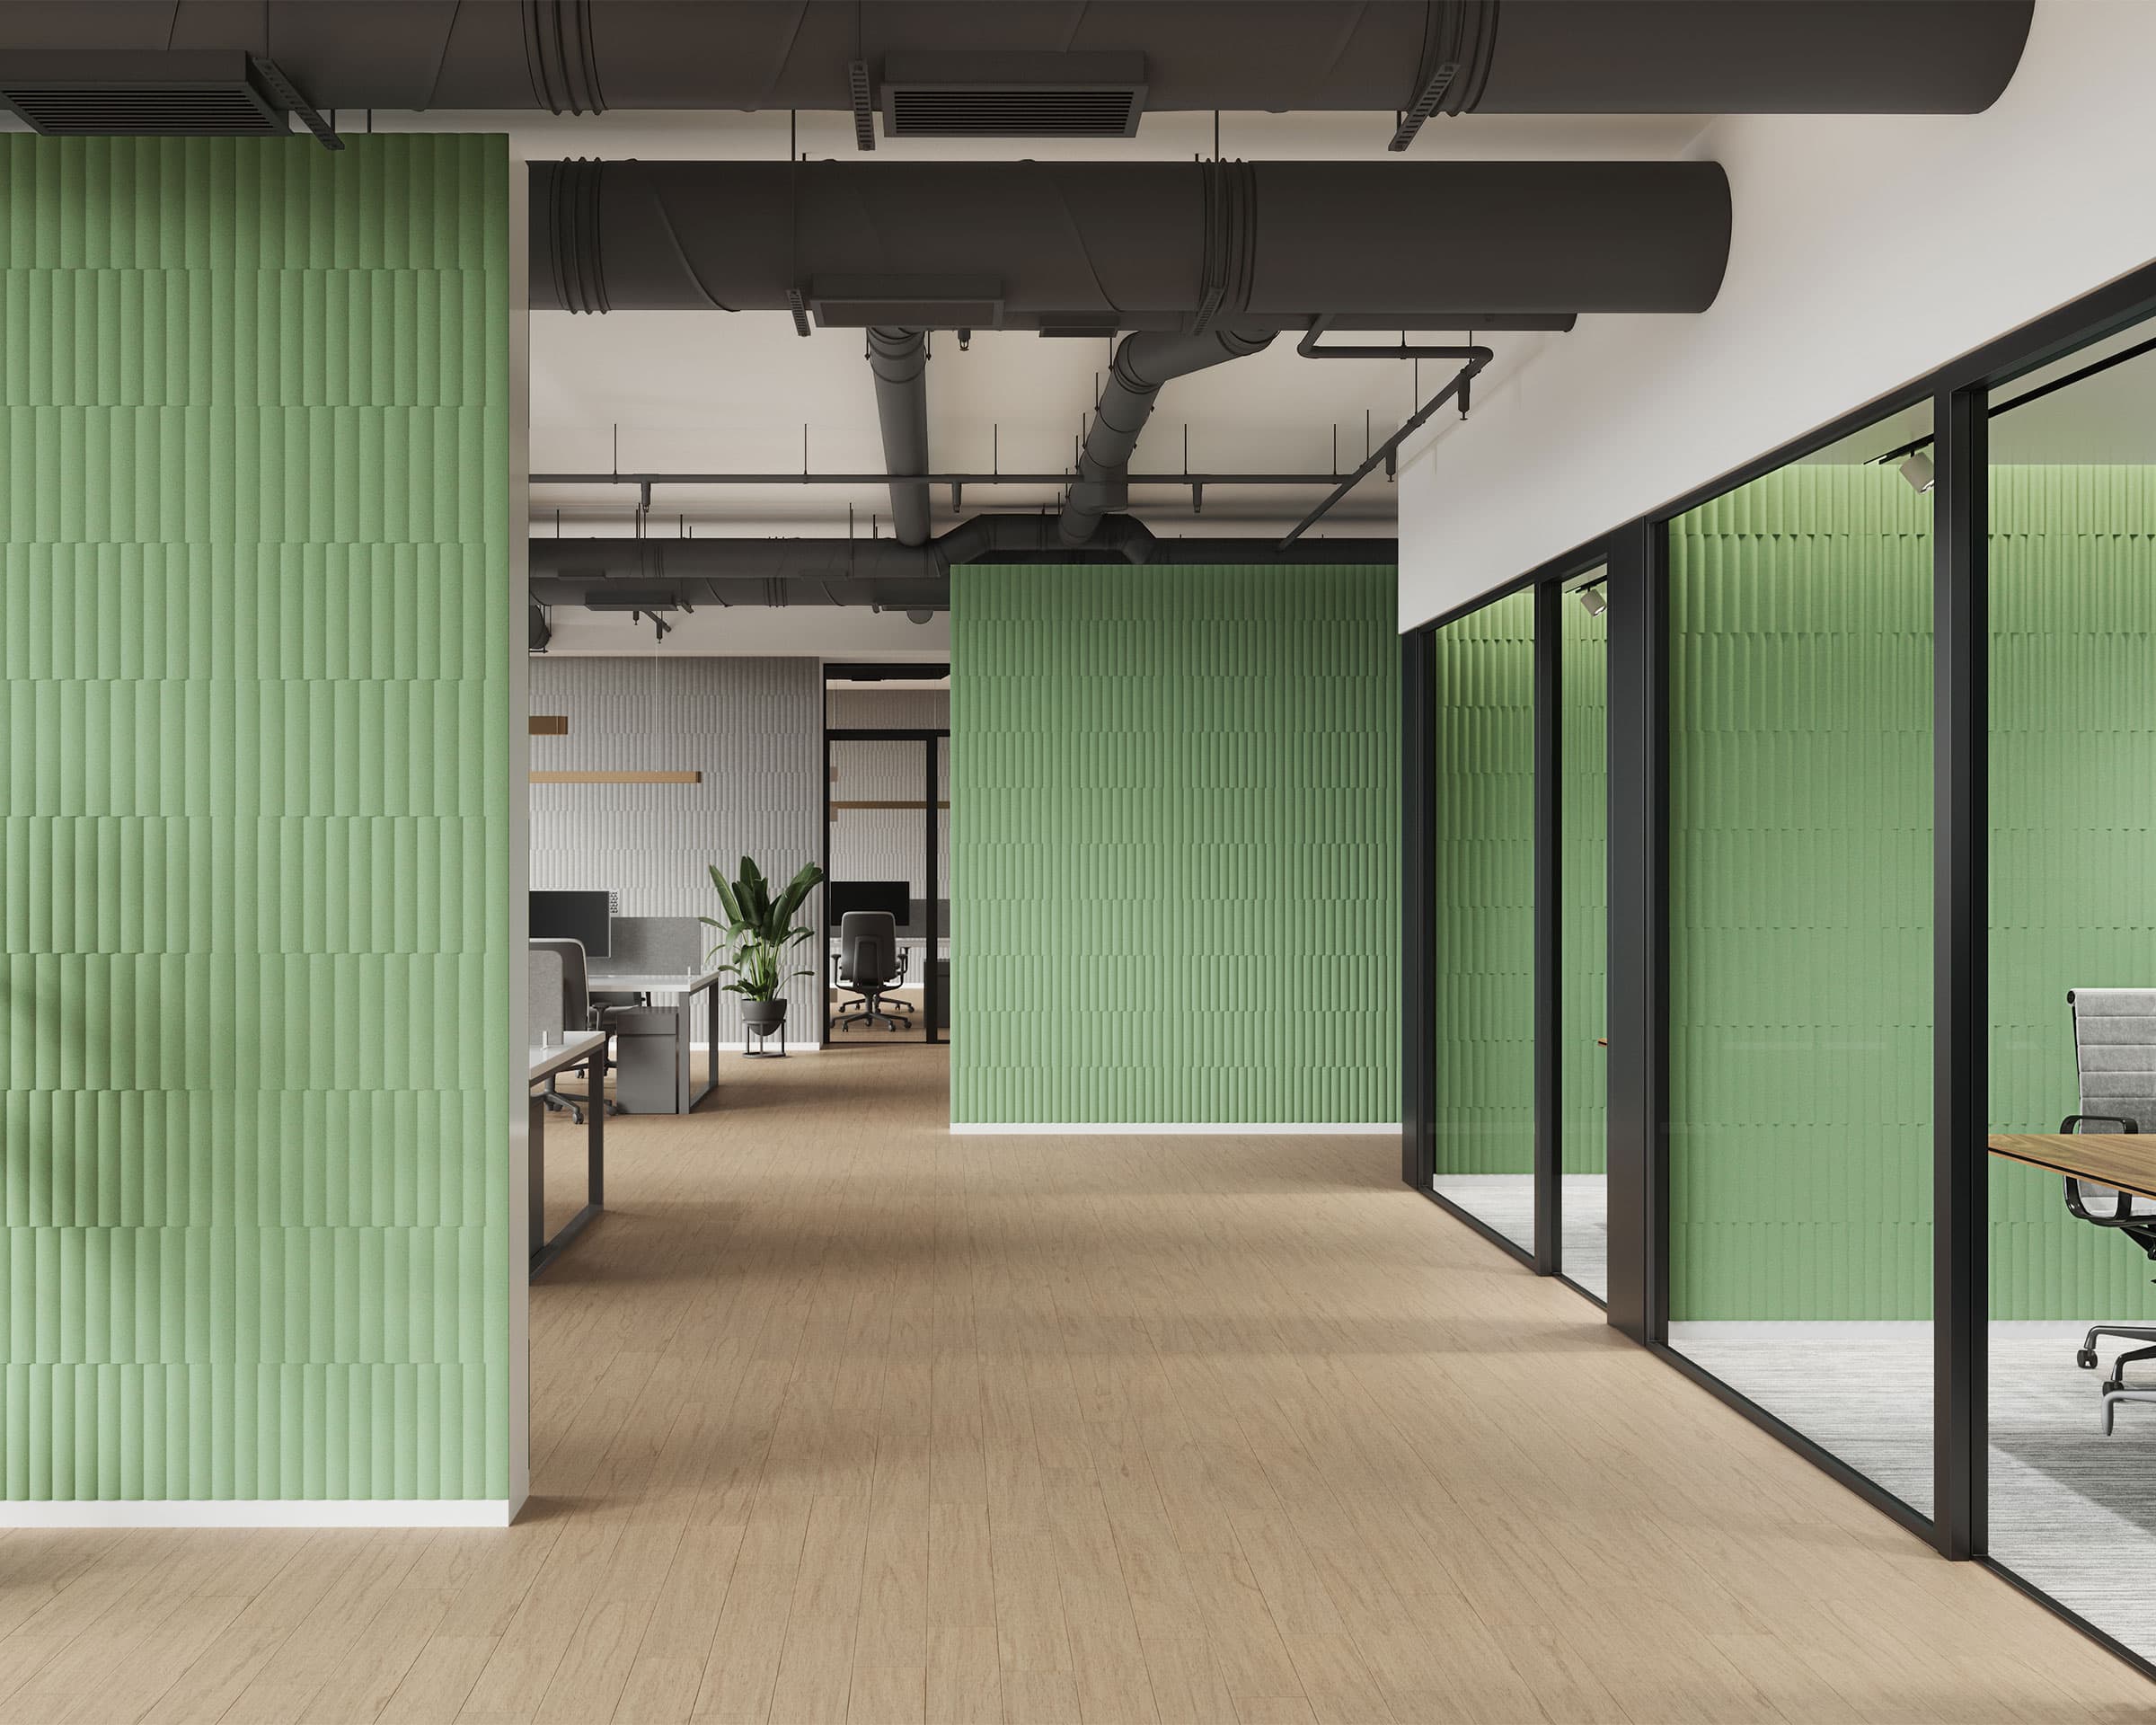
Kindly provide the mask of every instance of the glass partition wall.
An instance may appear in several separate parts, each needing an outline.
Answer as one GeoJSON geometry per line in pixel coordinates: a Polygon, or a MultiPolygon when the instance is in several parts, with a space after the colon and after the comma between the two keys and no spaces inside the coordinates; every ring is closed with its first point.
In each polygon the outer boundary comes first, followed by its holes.
{"type": "Polygon", "coordinates": [[[1560,1243],[1556,1269],[1598,1300],[1606,1295],[1608,1211],[1607,1151],[1607,677],[1606,571],[1597,568],[1565,586],[1559,659],[1559,756],[1562,787],[1559,808],[1559,973],[1560,1243]]]}
{"type": "MultiPolygon", "coordinates": [[[[2041,1142],[2075,1115],[2081,1133],[2156,1135],[2156,355],[2140,352],[2156,332],[2143,325],[1992,390],[1989,429],[1990,1123],[1995,1134],[2033,1136],[2023,1160],[1990,1158],[1989,1552],[1999,1562],[2144,1658],[2156,1659],[2156,1600],[2143,1578],[2156,1573],[2156,1359],[2121,1358],[2156,1344],[2156,1291],[2149,1283],[2156,1203],[2064,1178],[2054,1168],[2087,1146],[2041,1142]]],[[[2156,1155],[2128,1142],[2119,1149],[2125,1179],[2156,1174],[2156,1155]]]]}
{"type": "Polygon", "coordinates": [[[1531,1260],[1605,1299],[1607,1319],[1953,1557],[1997,1570],[2156,1677],[2155,1405],[2156,1001],[2156,267],[2152,265],[1958,359],[1863,412],[1533,572],[1513,594],[1411,636],[1405,814],[1411,915],[1403,1172],[1531,1260]]]}
{"type": "Polygon", "coordinates": [[[1534,919],[1535,845],[1535,597],[1523,591],[1495,602],[1435,632],[1431,673],[1434,739],[1429,786],[1436,816],[1431,928],[1435,989],[1432,1189],[1437,1196],[1528,1253],[1535,1245],[1534,919]]]}
{"type": "Polygon", "coordinates": [[[1931,498],[1878,455],[1929,428],[1897,419],[1680,515],[1668,525],[1668,1345],[1920,1511],[1931,1501],[1931,498]]]}

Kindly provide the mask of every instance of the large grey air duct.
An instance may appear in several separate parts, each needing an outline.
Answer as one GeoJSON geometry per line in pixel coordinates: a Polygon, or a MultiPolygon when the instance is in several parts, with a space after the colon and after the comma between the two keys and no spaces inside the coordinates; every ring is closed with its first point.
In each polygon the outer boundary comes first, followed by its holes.
{"type": "MultiPolygon", "coordinates": [[[[867,332],[868,355],[875,382],[879,417],[887,468],[893,474],[920,474],[930,471],[925,373],[927,361],[925,332],[916,328],[874,325],[867,332]]],[[[929,486],[925,481],[894,482],[890,489],[894,533],[902,544],[917,547],[927,540],[930,524],[929,486]]]]}
{"type": "Polygon", "coordinates": [[[531,303],[536,309],[785,309],[836,327],[992,328],[1075,332],[1305,329],[1321,314],[1334,329],[1461,326],[1480,314],[1701,311],[1713,300],[1726,263],[1730,226],[1729,186],[1719,164],[1696,162],[934,163],[576,162],[534,164],[531,172],[531,303]]]}
{"type": "Polygon", "coordinates": [[[1103,520],[1089,542],[1077,552],[1061,543],[1055,518],[1043,515],[984,515],[972,518],[918,547],[890,540],[535,536],[528,542],[532,597],[545,604],[617,603],[623,594],[726,605],[875,605],[892,611],[947,605],[949,571],[956,564],[991,560],[1002,562],[1251,562],[1386,564],[1397,562],[1397,542],[1390,538],[1310,538],[1281,553],[1271,539],[1160,538],[1137,521],[1118,515],[1103,520]]]}
{"type": "Polygon", "coordinates": [[[1127,464],[1164,385],[1177,377],[1263,349],[1274,338],[1274,332],[1225,329],[1190,335],[1146,332],[1128,336],[1118,346],[1078,461],[1078,472],[1059,522],[1058,537],[1065,546],[1086,544],[1108,511],[1123,509],[1127,500],[1127,464]]]}
{"type": "Polygon", "coordinates": [[[746,0],[699,4],[658,0],[5,0],[0,6],[0,60],[24,50],[243,50],[270,58],[318,109],[853,111],[864,144],[872,143],[875,109],[903,124],[908,93],[968,136],[1039,136],[1070,121],[1127,124],[1134,95],[1146,110],[1355,111],[1420,119],[1445,113],[1975,112],[1995,100],[2014,71],[2029,26],[2034,0],[1375,0],[1358,5],[1323,0],[1015,0],[959,5],[932,0],[746,0]]]}

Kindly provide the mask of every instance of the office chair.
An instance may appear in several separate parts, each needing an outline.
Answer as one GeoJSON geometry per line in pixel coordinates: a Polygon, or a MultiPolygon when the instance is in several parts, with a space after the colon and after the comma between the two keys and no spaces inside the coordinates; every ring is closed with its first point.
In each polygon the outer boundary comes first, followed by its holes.
{"type": "MultiPolygon", "coordinates": [[[[2098,988],[2070,990],[2067,996],[2073,1025],[2081,1112],[2066,1117],[2058,1128],[2062,1135],[2084,1130],[2139,1134],[2145,1124],[2156,1128],[2156,990],[2098,988]]],[[[2081,1221],[2118,1231],[2156,1261],[2156,1208],[2131,1194],[2067,1177],[2063,1181],[2065,1206],[2081,1221]]],[[[2156,1402],[2156,1386],[2129,1389],[2122,1379],[2127,1364],[2156,1358],[2154,1344],[2120,1353],[2103,1385],[2101,1425],[2107,1436],[2112,1431],[2114,1409],[2122,1402],[2156,1402]]],[[[2090,1329],[2076,1357],[2078,1366],[2091,1370],[2099,1365],[2096,1344],[2100,1337],[2156,1344],[2156,1326],[2099,1324],[2090,1329]]]]}
{"type": "Polygon", "coordinates": [[[886,998],[905,982],[911,955],[898,951],[896,917],[889,912],[850,911],[841,917],[841,954],[838,979],[842,986],[855,990],[860,998],[842,1004],[835,1025],[843,1030],[858,1023],[883,1022],[894,1033],[903,1025],[911,1029],[910,1004],[886,998]],[[894,1015],[900,1011],[909,1015],[904,1019],[894,1015]]]}
{"type": "MultiPolygon", "coordinates": [[[[581,942],[566,939],[533,939],[529,944],[535,949],[556,952],[561,959],[563,978],[562,1023],[565,1029],[610,1029],[614,1006],[594,1004],[590,995],[585,951],[581,942]]],[[[549,1110],[567,1112],[576,1124],[583,1124],[583,1108],[596,1099],[610,1115],[621,1112],[618,1101],[604,1096],[602,1087],[593,1080],[588,1060],[579,1069],[587,1073],[588,1093],[582,1100],[559,1091],[559,1073],[549,1075],[541,1100],[549,1110]]]]}

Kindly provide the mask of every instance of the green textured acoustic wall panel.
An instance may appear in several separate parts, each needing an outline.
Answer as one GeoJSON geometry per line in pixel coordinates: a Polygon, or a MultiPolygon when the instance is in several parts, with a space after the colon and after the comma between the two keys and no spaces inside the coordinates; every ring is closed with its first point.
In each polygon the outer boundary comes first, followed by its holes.
{"type": "Polygon", "coordinates": [[[1607,1051],[1601,1044],[1607,1029],[1607,615],[1593,615],[1569,598],[1560,607],[1563,627],[1560,664],[1560,742],[1563,787],[1560,811],[1560,1000],[1562,1130],[1560,1141],[1563,1170],[1568,1173],[1603,1173],[1606,1168],[1607,1051]]]}
{"type": "MultiPolygon", "coordinates": [[[[2078,1105],[2067,989],[2076,986],[2156,986],[2156,826],[2148,795],[2156,757],[2156,467],[2115,465],[2000,467],[1993,475],[1991,526],[1992,1123],[2001,1131],[2050,1131],[2078,1105]]],[[[1993,1161],[1991,1185],[1993,1308],[1997,1318],[2115,1317],[2156,1314],[2148,1262],[2123,1239],[2070,1216],[2057,1179],[1993,1161]]]]}
{"type": "Polygon", "coordinates": [[[1436,979],[1434,1149],[1437,1174],[1531,1173],[1533,1167],[1534,624],[1533,595],[1521,591],[1435,631],[1433,664],[1435,882],[1432,924],[1436,979]]]}
{"type": "Polygon", "coordinates": [[[1398,1120],[1398,653],[1392,569],[1345,566],[974,566],[952,570],[952,1119],[956,1124],[1355,1123],[1398,1120]]]}
{"type": "Polygon", "coordinates": [[[0,1339],[5,1359],[0,1482],[8,1499],[500,1499],[508,1495],[508,1147],[510,167],[499,137],[362,137],[332,154],[306,140],[0,139],[1,672],[4,678],[0,906],[0,1339]]]}
{"type": "Polygon", "coordinates": [[[1931,656],[1930,507],[1889,468],[1799,464],[1703,506],[1672,523],[1670,542],[1671,1316],[1681,1319],[1891,1319],[1924,1317],[1931,1307],[1931,656]]]}

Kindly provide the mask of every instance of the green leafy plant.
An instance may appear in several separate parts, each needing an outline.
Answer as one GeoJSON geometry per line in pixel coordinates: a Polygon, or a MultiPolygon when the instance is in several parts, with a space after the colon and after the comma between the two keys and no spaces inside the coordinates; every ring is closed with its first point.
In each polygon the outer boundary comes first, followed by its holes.
{"type": "Polygon", "coordinates": [[[745,856],[740,861],[738,880],[729,882],[715,864],[708,870],[724,913],[724,921],[706,916],[698,919],[722,933],[708,956],[729,955],[720,971],[736,978],[725,987],[754,1002],[774,1000],[788,977],[815,974],[805,969],[787,973],[782,969],[787,950],[812,937],[813,930],[793,921],[806,898],[825,878],[822,869],[814,863],[804,865],[775,898],[754,859],[745,856]]]}

